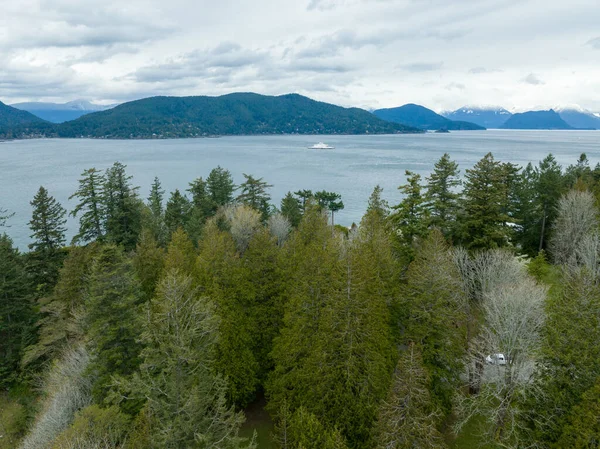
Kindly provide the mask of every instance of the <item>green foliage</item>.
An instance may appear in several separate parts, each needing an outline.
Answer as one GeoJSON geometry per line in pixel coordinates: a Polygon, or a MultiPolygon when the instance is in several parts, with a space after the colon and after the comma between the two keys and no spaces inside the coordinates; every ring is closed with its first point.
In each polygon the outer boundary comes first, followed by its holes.
{"type": "Polygon", "coordinates": [[[159,244],[163,245],[166,243],[165,212],[163,204],[164,192],[159,179],[156,176],[153,181],[147,203],[150,213],[150,217],[144,224],[153,234],[154,238],[159,244]]]}
{"type": "Polygon", "coordinates": [[[415,343],[421,348],[422,362],[430,374],[428,378],[432,401],[446,413],[451,412],[453,395],[460,384],[460,376],[464,371],[463,362],[466,344],[463,326],[466,320],[464,305],[468,299],[462,289],[460,274],[452,260],[452,256],[443,236],[439,230],[433,230],[417,251],[415,259],[408,268],[403,298],[397,304],[399,319],[403,329],[402,338],[406,344],[415,343]]]}
{"type": "Polygon", "coordinates": [[[179,228],[185,229],[188,223],[191,204],[185,195],[182,195],[177,188],[171,195],[167,203],[165,213],[165,224],[167,236],[170,237],[179,228]]]}
{"type": "Polygon", "coordinates": [[[126,250],[130,250],[135,247],[141,228],[142,203],[137,194],[138,187],[133,187],[131,184],[132,177],[127,175],[125,171],[126,166],[116,161],[106,172],[103,194],[104,194],[105,228],[108,241],[123,246],[126,250]]]}
{"type": "Polygon", "coordinates": [[[109,449],[115,449],[121,447],[126,438],[129,427],[129,418],[125,415],[121,413],[117,407],[101,408],[95,404],[87,407],[76,413],[75,418],[70,426],[58,435],[50,449],[92,449],[96,448],[109,449]]]}
{"type": "Polygon", "coordinates": [[[374,212],[382,219],[388,218],[389,212],[389,205],[386,200],[381,197],[383,190],[378,184],[374,189],[372,193],[369,198],[366,213],[367,214],[374,212]]]}
{"type": "Polygon", "coordinates": [[[32,232],[31,238],[35,240],[28,246],[31,251],[28,255],[28,270],[34,279],[38,294],[43,295],[49,293],[57,281],[59,268],[62,264],[65,254],[61,249],[64,245],[66,228],[65,210],[47,191],[44,187],[40,187],[31,204],[33,208],[32,218],[28,224],[32,232]]]}
{"type": "Polygon", "coordinates": [[[17,447],[18,443],[25,433],[27,421],[27,412],[25,407],[17,401],[11,400],[6,394],[0,394],[0,449],[12,449],[17,447]]]}
{"type": "Polygon", "coordinates": [[[338,211],[344,209],[344,205],[341,199],[341,195],[337,193],[333,192],[328,192],[324,190],[315,193],[314,198],[319,206],[324,210],[331,212],[332,226],[335,224],[334,219],[334,214],[338,211]]]}
{"type": "Polygon", "coordinates": [[[151,230],[143,229],[134,254],[132,257],[132,263],[135,275],[138,281],[145,301],[151,300],[154,295],[156,286],[158,283],[165,261],[165,253],[163,249],[159,247],[151,230]]]}
{"type": "Polygon", "coordinates": [[[191,278],[173,271],[165,275],[159,286],[156,300],[150,307],[142,336],[145,347],[141,355],[143,362],[131,385],[136,393],[147,400],[147,412],[154,423],[150,429],[150,448],[206,448],[210,447],[233,448],[254,446],[237,436],[244,417],[226,405],[225,396],[226,384],[223,378],[215,375],[213,369],[215,346],[217,339],[218,320],[213,303],[205,297],[200,297],[192,286],[191,278]]]}
{"type": "Polygon", "coordinates": [[[434,165],[434,170],[427,179],[427,192],[425,196],[428,203],[428,207],[430,216],[430,225],[439,228],[447,238],[451,235],[456,226],[460,194],[455,191],[461,184],[459,177],[459,173],[458,164],[450,159],[449,153],[445,153],[434,165]]]}
{"type": "Polygon", "coordinates": [[[79,231],[73,238],[73,243],[94,241],[97,240],[102,241],[105,234],[104,224],[105,218],[104,192],[105,178],[96,168],[86,169],[82,174],[82,178],[79,181],[79,187],[77,191],[69,197],[69,200],[76,198],[79,202],[71,212],[70,214],[74,217],[81,213],[79,221],[79,231]]]}
{"type": "Polygon", "coordinates": [[[211,215],[214,215],[219,207],[225,206],[231,204],[233,201],[233,194],[236,189],[231,172],[219,166],[212,170],[206,180],[207,187],[211,203],[212,211],[211,215]]]}
{"type": "Polygon", "coordinates": [[[14,248],[11,239],[3,233],[0,237],[0,388],[8,388],[20,375],[19,364],[25,347],[34,342],[35,334],[34,324],[36,317],[31,296],[31,286],[23,263],[23,259],[16,248],[14,248]]]}
{"type": "Polygon", "coordinates": [[[281,214],[287,218],[292,226],[296,228],[299,224],[302,218],[302,213],[301,203],[298,199],[293,196],[291,192],[288,192],[282,200],[280,206],[281,214]]]}
{"type": "Polygon", "coordinates": [[[95,380],[92,392],[96,402],[101,403],[105,399],[112,383],[112,376],[130,376],[140,364],[139,355],[140,349],[137,304],[139,300],[139,286],[135,280],[131,263],[125,256],[120,248],[113,245],[106,245],[100,249],[92,264],[86,301],[86,321],[88,325],[87,335],[94,358],[89,369],[94,376],[95,380]]]}
{"type": "Polygon", "coordinates": [[[567,419],[567,423],[564,428],[561,436],[558,441],[553,447],[560,448],[585,449],[596,447],[600,444],[600,379],[594,386],[583,394],[581,398],[581,402],[572,409],[567,419]]]}
{"type": "Polygon", "coordinates": [[[297,94],[290,94],[278,96],[265,96],[252,93],[235,93],[217,97],[207,96],[177,97],[153,97],[125,103],[109,110],[83,116],[76,120],[49,127],[43,123],[34,127],[48,136],[68,137],[137,138],[155,139],[160,138],[193,137],[224,135],[320,134],[385,134],[422,132],[418,129],[385,121],[362,109],[341,107],[313,100],[297,94]]]}
{"type": "Polygon", "coordinates": [[[509,169],[504,167],[501,162],[495,161],[492,154],[488,153],[471,169],[466,169],[466,180],[464,186],[464,217],[461,217],[461,239],[470,249],[481,249],[503,247],[509,244],[511,231],[507,223],[510,219],[508,207],[508,190],[510,186],[510,179],[513,175],[509,169]]]}
{"type": "Polygon", "coordinates": [[[347,446],[342,435],[335,429],[331,430],[324,426],[315,415],[311,413],[304,407],[300,407],[290,418],[286,444],[281,448],[294,449],[347,449],[347,446]]]}
{"type": "Polygon", "coordinates": [[[437,408],[430,392],[430,379],[418,348],[412,342],[401,356],[398,362],[388,396],[381,404],[379,411],[373,440],[375,448],[380,449],[445,448],[438,426],[441,414],[437,408]]]}
{"type": "Polygon", "coordinates": [[[264,222],[268,219],[270,212],[271,206],[269,202],[271,198],[266,190],[273,186],[263,181],[263,178],[256,179],[251,175],[244,174],[245,182],[238,187],[241,191],[237,198],[237,202],[244,204],[252,208],[261,213],[262,219],[264,222]]]}

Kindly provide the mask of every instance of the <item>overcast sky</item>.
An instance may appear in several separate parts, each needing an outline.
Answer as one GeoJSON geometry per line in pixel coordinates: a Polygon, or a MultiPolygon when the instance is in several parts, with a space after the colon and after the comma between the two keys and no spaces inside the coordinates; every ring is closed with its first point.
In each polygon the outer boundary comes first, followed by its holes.
{"type": "Polygon", "coordinates": [[[11,103],[22,101],[67,101],[80,98],[107,104],[156,95],[216,95],[238,91],[251,91],[266,94],[300,93],[316,99],[342,105],[370,108],[391,107],[414,101],[437,110],[454,109],[466,104],[503,106],[516,110],[574,104],[600,112],[600,0],[188,0],[0,0],[0,101],[11,103]]]}

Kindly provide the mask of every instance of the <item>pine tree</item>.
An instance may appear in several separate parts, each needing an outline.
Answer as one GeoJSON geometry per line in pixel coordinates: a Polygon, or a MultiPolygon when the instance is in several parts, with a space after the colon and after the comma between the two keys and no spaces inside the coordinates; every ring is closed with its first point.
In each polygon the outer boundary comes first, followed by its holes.
{"type": "Polygon", "coordinates": [[[443,438],[437,427],[441,415],[437,409],[431,397],[428,387],[430,382],[420,354],[412,342],[403,353],[398,362],[388,397],[380,406],[374,441],[376,449],[444,448],[443,438]]]}
{"type": "Polygon", "coordinates": [[[191,205],[185,194],[183,196],[177,188],[171,195],[166,205],[165,218],[165,224],[168,238],[179,228],[185,229],[187,227],[191,205]]]}
{"type": "Polygon", "coordinates": [[[253,443],[237,436],[244,416],[227,405],[225,398],[226,382],[214,373],[214,356],[218,330],[218,320],[213,303],[207,297],[200,297],[192,286],[191,278],[172,271],[160,283],[156,300],[147,316],[142,337],[145,348],[141,355],[143,360],[139,372],[131,384],[135,393],[147,400],[147,408],[155,424],[151,428],[151,448],[229,448],[254,447],[253,443]]]}
{"type": "Polygon", "coordinates": [[[388,202],[381,197],[382,191],[383,193],[383,188],[377,185],[371,194],[369,199],[366,213],[375,212],[382,219],[386,219],[389,215],[390,211],[388,202]]]}
{"type": "Polygon", "coordinates": [[[150,211],[150,217],[149,222],[144,224],[146,226],[152,231],[155,239],[160,245],[164,245],[167,239],[165,225],[165,213],[163,204],[164,194],[165,193],[158,177],[155,177],[151,187],[150,193],[147,202],[148,207],[150,211]]]}
{"type": "Polygon", "coordinates": [[[530,162],[521,173],[517,179],[514,186],[515,196],[515,203],[514,218],[518,226],[515,233],[517,242],[518,242],[523,252],[533,256],[537,255],[540,233],[540,221],[541,213],[538,200],[536,186],[538,179],[536,171],[530,162]]]}
{"type": "Polygon", "coordinates": [[[300,190],[294,193],[299,199],[301,203],[301,211],[303,215],[306,211],[307,202],[312,198],[314,197],[314,196],[311,190],[305,190],[307,189],[303,190],[300,190]]]}
{"type": "Polygon", "coordinates": [[[158,246],[158,244],[154,238],[153,232],[143,228],[134,254],[132,258],[132,262],[135,274],[140,286],[145,301],[150,301],[153,297],[163,269],[165,254],[164,250],[158,246]]]}
{"type": "Polygon", "coordinates": [[[426,207],[425,198],[422,192],[421,179],[420,175],[407,170],[405,173],[407,177],[408,184],[400,186],[398,189],[405,195],[404,199],[397,205],[392,207],[393,211],[389,218],[395,231],[401,243],[410,255],[412,252],[412,246],[415,239],[424,237],[427,233],[428,215],[426,207]]]}
{"type": "Polygon", "coordinates": [[[20,372],[19,365],[23,351],[27,345],[31,344],[35,336],[34,326],[36,317],[30,295],[31,287],[23,263],[22,257],[13,245],[11,239],[3,233],[0,237],[0,388],[5,389],[18,378],[20,372]]]}
{"type": "Polygon", "coordinates": [[[431,226],[439,228],[446,237],[450,236],[456,224],[458,209],[458,202],[460,194],[455,191],[461,184],[459,173],[458,164],[450,159],[447,152],[435,163],[434,170],[427,179],[427,191],[426,198],[428,205],[431,226]]]}
{"type": "Polygon", "coordinates": [[[246,205],[256,210],[261,213],[263,221],[267,220],[270,213],[270,206],[269,202],[271,198],[267,191],[267,190],[273,186],[268,184],[261,178],[256,179],[251,175],[243,174],[246,181],[239,186],[241,192],[237,199],[238,202],[246,205]]]}
{"type": "Polygon", "coordinates": [[[288,192],[285,197],[281,201],[280,207],[281,211],[281,214],[287,218],[292,226],[296,228],[299,224],[302,218],[302,211],[301,204],[299,200],[293,196],[291,192],[288,192]]]}
{"type": "Polygon", "coordinates": [[[132,177],[127,175],[125,171],[126,166],[116,161],[111,168],[107,169],[103,192],[106,221],[106,236],[108,240],[118,245],[123,245],[125,249],[129,250],[134,248],[141,230],[141,216],[142,206],[137,194],[138,187],[131,186],[131,181],[132,177]]]}
{"type": "Polygon", "coordinates": [[[232,203],[234,198],[233,194],[236,189],[231,173],[229,171],[218,166],[218,167],[212,170],[206,180],[207,188],[212,204],[212,211],[211,215],[215,214],[218,208],[232,203]]]}
{"type": "Polygon", "coordinates": [[[324,190],[315,193],[314,197],[320,207],[324,210],[331,212],[331,223],[333,227],[335,225],[334,218],[334,213],[345,208],[340,194],[333,192],[328,192],[324,190]]]}
{"type": "Polygon", "coordinates": [[[536,186],[537,200],[542,213],[541,224],[539,234],[539,251],[546,248],[552,224],[556,218],[558,201],[565,192],[565,181],[562,174],[562,168],[557,162],[553,155],[549,154],[545,159],[540,162],[536,170],[536,186]]]}
{"type": "Polygon", "coordinates": [[[139,355],[140,351],[138,317],[139,287],[135,281],[132,267],[120,248],[113,245],[106,245],[100,249],[92,264],[86,303],[86,322],[88,327],[87,337],[94,357],[90,370],[96,375],[92,393],[96,401],[101,402],[108,396],[113,376],[131,376],[140,363],[139,355]]]}
{"type": "Polygon", "coordinates": [[[81,173],[82,178],[79,181],[79,188],[69,199],[77,198],[79,202],[71,212],[71,216],[75,217],[81,212],[79,220],[79,231],[73,238],[73,243],[84,242],[88,242],[96,240],[102,241],[104,238],[105,215],[104,198],[104,186],[105,180],[103,175],[93,167],[81,173]]]}
{"type": "Polygon", "coordinates": [[[506,177],[506,171],[500,162],[495,161],[492,154],[488,153],[471,169],[466,169],[466,179],[464,187],[464,215],[461,219],[461,239],[469,248],[476,249],[493,248],[506,246],[509,242],[510,230],[506,223],[511,219],[506,211],[508,197],[506,177]]]}
{"type": "Polygon", "coordinates": [[[32,232],[30,237],[35,240],[27,246],[32,251],[29,255],[29,269],[32,273],[38,288],[39,293],[45,294],[53,287],[57,280],[59,269],[63,259],[63,255],[60,250],[64,246],[66,227],[65,210],[48,192],[44,187],[40,187],[32,202],[33,212],[29,225],[32,232]]]}
{"type": "Polygon", "coordinates": [[[14,215],[14,213],[10,213],[5,209],[0,208],[0,228],[6,226],[6,221],[14,215]]]}

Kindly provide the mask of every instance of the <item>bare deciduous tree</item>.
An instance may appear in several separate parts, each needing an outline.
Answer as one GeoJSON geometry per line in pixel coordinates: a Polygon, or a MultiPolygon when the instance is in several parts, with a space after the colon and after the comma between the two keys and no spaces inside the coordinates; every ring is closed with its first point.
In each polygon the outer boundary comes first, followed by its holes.
{"type": "Polygon", "coordinates": [[[84,346],[78,346],[66,353],[61,360],[57,361],[49,373],[44,386],[47,397],[42,406],[41,412],[19,447],[23,449],[37,449],[49,447],[59,433],[70,425],[76,412],[91,403],[91,379],[83,374],[90,363],[90,357],[84,346]]]}
{"type": "Polygon", "coordinates": [[[576,251],[585,236],[589,234],[598,228],[598,213],[595,203],[594,196],[589,192],[572,190],[565,195],[559,200],[557,217],[553,229],[553,233],[550,243],[550,250],[556,263],[563,264],[568,262],[571,258],[575,256],[576,251]]]}
{"type": "Polygon", "coordinates": [[[245,205],[241,204],[235,206],[229,207],[225,210],[225,214],[230,224],[230,231],[236,244],[237,250],[242,253],[245,251],[252,237],[261,226],[261,214],[257,211],[245,205]]]}
{"type": "Polygon", "coordinates": [[[269,229],[272,235],[277,238],[277,242],[279,246],[282,246],[289,236],[291,229],[291,225],[289,221],[285,216],[280,213],[275,214],[270,216],[268,222],[269,229]]]}

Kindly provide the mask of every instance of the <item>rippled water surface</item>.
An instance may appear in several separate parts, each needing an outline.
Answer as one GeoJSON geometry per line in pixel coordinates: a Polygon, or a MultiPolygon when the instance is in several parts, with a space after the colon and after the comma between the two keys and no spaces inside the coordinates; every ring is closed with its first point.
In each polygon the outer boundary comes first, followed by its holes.
{"type": "MultiPolygon", "coordinates": [[[[262,177],[274,186],[271,190],[273,202],[277,205],[286,192],[303,189],[335,191],[341,193],[346,208],[337,215],[337,222],[347,225],[360,220],[373,187],[378,184],[384,188],[384,195],[393,205],[401,198],[396,188],[405,181],[404,170],[412,170],[427,176],[436,161],[447,151],[459,164],[462,174],[490,150],[499,159],[524,165],[531,161],[535,163],[552,152],[562,164],[567,165],[575,162],[584,151],[594,164],[600,161],[600,131],[511,131],[489,130],[482,132],[457,132],[446,134],[364,136],[286,136],[224,137],[213,139],[118,141],[78,139],[49,139],[0,142],[0,207],[15,213],[6,231],[23,250],[29,241],[29,231],[27,227],[31,212],[30,201],[41,184],[70,211],[75,204],[67,198],[77,189],[77,180],[84,169],[94,167],[103,170],[117,160],[125,163],[142,195],[146,197],[153,178],[158,175],[166,191],[187,188],[189,182],[200,176],[205,177],[213,167],[219,165],[230,170],[236,182],[242,182],[244,173],[262,177]],[[320,141],[335,146],[335,150],[313,150],[306,148],[320,141]]],[[[71,236],[76,224],[71,218],[68,224],[71,236]]]]}

